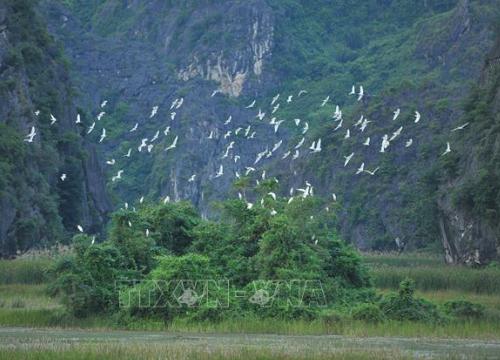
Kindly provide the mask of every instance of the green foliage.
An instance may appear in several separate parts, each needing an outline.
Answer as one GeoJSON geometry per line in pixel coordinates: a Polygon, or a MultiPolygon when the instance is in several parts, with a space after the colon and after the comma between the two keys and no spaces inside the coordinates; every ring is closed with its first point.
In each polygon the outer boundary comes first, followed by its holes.
{"type": "Polygon", "coordinates": [[[146,236],[147,225],[141,215],[141,213],[125,210],[119,210],[113,214],[109,234],[109,239],[120,251],[124,256],[128,268],[146,273],[150,271],[153,266],[154,261],[153,256],[159,252],[155,245],[154,239],[146,236]]]}
{"type": "Polygon", "coordinates": [[[399,285],[405,278],[409,277],[415,280],[417,290],[423,291],[450,290],[474,293],[479,294],[498,294],[500,287],[500,272],[498,268],[491,267],[472,269],[466,266],[450,266],[445,264],[443,259],[436,256],[428,257],[424,255],[414,254],[387,254],[385,255],[372,255],[365,258],[372,275],[374,285],[380,288],[389,289],[397,289],[399,285]]]}
{"type": "Polygon", "coordinates": [[[361,287],[370,285],[370,278],[367,270],[363,264],[361,258],[356,250],[351,246],[340,240],[332,240],[329,247],[330,257],[331,260],[326,264],[326,271],[329,277],[340,278],[346,284],[356,287],[361,287]]]}
{"type": "Polygon", "coordinates": [[[56,276],[52,286],[53,293],[61,293],[73,314],[80,316],[102,312],[115,312],[121,302],[126,302],[127,314],[134,317],[154,317],[169,320],[180,317],[196,320],[218,320],[238,313],[238,309],[262,317],[313,319],[328,302],[350,301],[354,303],[370,296],[356,293],[356,289],[362,289],[369,285],[367,273],[355,251],[337,239],[330,214],[324,210],[324,204],[317,198],[298,199],[290,204],[282,198],[274,199],[265,193],[263,205],[248,209],[244,201],[229,200],[219,204],[223,214],[222,220],[218,222],[202,221],[188,203],[144,204],[135,211],[121,209],[113,215],[107,242],[92,245],[89,238],[82,235],[75,237],[73,243],[74,253],[71,257],[61,259],[52,271],[56,276]],[[174,281],[184,280],[199,294],[198,280],[212,280],[206,286],[213,287],[210,299],[214,296],[219,305],[228,297],[228,291],[244,290],[249,295],[260,289],[273,295],[279,285],[279,299],[264,307],[259,303],[249,303],[247,298],[238,302],[232,297],[229,308],[210,305],[209,300],[201,306],[185,304],[178,306],[151,306],[152,297],[167,294],[167,304],[177,304],[182,294],[171,292],[174,281]],[[221,280],[228,281],[232,288],[219,284],[221,280]],[[277,209],[277,214],[272,216],[269,209],[277,209]]]}
{"type": "Polygon", "coordinates": [[[398,293],[400,298],[405,299],[409,299],[413,298],[415,291],[415,283],[412,279],[408,278],[403,280],[400,284],[398,293]]]}
{"type": "Polygon", "coordinates": [[[260,269],[259,276],[265,279],[278,279],[309,278],[312,276],[321,276],[321,263],[317,253],[306,243],[311,239],[305,236],[308,234],[301,233],[301,229],[290,223],[285,215],[277,215],[269,222],[269,229],[263,233],[260,242],[260,248],[259,252],[256,256],[257,265],[260,269]]]}
{"type": "Polygon", "coordinates": [[[445,312],[449,315],[459,318],[466,319],[482,318],[484,315],[484,306],[480,304],[475,303],[465,300],[453,300],[445,303],[444,306],[445,312]]]}
{"type": "Polygon", "coordinates": [[[0,103],[10,105],[5,111],[6,119],[0,126],[0,197],[7,210],[16,214],[14,221],[9,226],[6,237],[0,247],[0,255],[9,255],[35,247],[44,247],[62,241],[66,231],[73,233],[76,224],[81,222],[83,208],[88,206],[83,197],[84,192],[82,139],[71,130],[66,115],[71,113],[71,90],[66,67],[60,49],[47,32],[46,25],[42,22],[37,9],[38,2],[33,0],[8,0],[3,5],[6,33],[5,50],[2,54],[2,78],[0,82],[0,103]],[[30,144],[23,142],[22,135],[29,131],[31,126],[35,126],[37,134],[34,142],[30,144]],[[50,127],[49,113],[55,114],[62,126],[50,127]],[[69,174],[67,181],[57,181],[62,172],[69,174]],[[33,114],[36,110],[40,111],[38,118],[33,114]]]}
{"type": "Polygon", "coordinates": [[[367,322],[376,323],[381,322],[385,320],[384,314],[377,305],[373,304],[362,304],[355,307],[352,311],[352,318],[356,320],[362,320],[367,322]]]}
{"type": "Polygon", "coordinates": [[[25,155],[25,151],[22,144],[22,140],[18,132],[11,127],[5,124],[0,124],[0,170],[2,170],[0,173],[0,195],[4,192],[9,184],[14,180],[13,175],[13,171],[15,168],[15,161],[22,161],[25,155]]]}
{"type": "Polygon", "coordinates": [[[452,197],[453,205],[483,219],[495,229],[500,211],[500,187],[498,186],[500,179],[499,165],[500,161],[498,142],[500,135],[500,118],[498,114],[498,89],[500,85],[500,68],[496,66],[489,69],[487,76],[488,81],[484,81],[480,86],[475,87],[464,105],[465,113],[461,121],[470,123],[470,127],[463,140],[463,145],[459,150],[459,158],[456,173],[460,180],[453,190],[452,197]],[[472,161],[474,164],[473,171],[468,169],[472,161]]]}
{"type": "Polygon", "coordinates": [[[52,263],[52,260],[48,258],[41,258],[29,259],[0,260],[0,284],[39,284],[46,281],[46,272],[52,263]]]}
{"type": "Polygon", "coordinates": [[[181,254],[185,252],[193,240],[191,235],[191,231],[199,222],[199,216],[193,206],[187,202],[181,202],[176,204],[168,203],[159,206],[151,207],[145,207],[141,212],[144,216],[145,222],[151,226],[152,233],[158,235],[155,238],[157,245],[165,248],[175,254],[181,254]]]}
{"type": "Polygon", "coordinates": [[[414,297],[415,285],[414,281],[410,279],[406,279],[401,282],[398,294],[388,294],[381,300],[379,305],[381,310],[387,318],[400,321],[413,321],[434,322],[438,323],[444,320],[436,305],[424,299],[414,297]]]}
{"type": "Polygon", "coordinates": [[[228,289],[219,283],[221,277],[211,266],[207,257],[196,254],[187,254],[182,256],[164,256],[158,258],[158,265],[144,281],[132,288],[125,288],[120,296],[126,298],[126,310],[131,316],[150,317],[158,317],[166,321],[181,316],[198,321],[207,320],[216,321],[221,319],[223,312],[227,312],[226,303],[228,296],[228,289]]]}
{"type": "Polygon", "coordinates": [[[54,295],[58,294],[63,296],[63,301],[75,316],[82,317],[97,313],[104,313],[118,307],[118,298],[115,286],[120,277],[126,275],[123,258],[118,249],[111,244],[91,244],[91,239],[84,235],[78,235],[73,239],[74,245],[74,255],[63,257],[57,261],[51,270],[55,278],[50,287],[50,291],[54,295]]]}

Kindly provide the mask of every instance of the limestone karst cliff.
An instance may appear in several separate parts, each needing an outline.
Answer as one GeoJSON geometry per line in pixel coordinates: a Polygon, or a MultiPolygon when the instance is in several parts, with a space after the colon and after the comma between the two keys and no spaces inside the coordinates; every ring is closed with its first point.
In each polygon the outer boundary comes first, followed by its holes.
{"type": "Polygon", "coordinates": [[[36,247],[49,246],[58,242],[68,241],[68,235],[74,232],[78,223],[90,232],[97,233],[102,227],[111,208],[111,204],[107,196],[100,162],[96,158],[95,147],[82,139],[79,133],[80,129],[75,125],[76,109],[72,101],[72,91],[66,65],[59,49],[47,32],[31,1],[0,1],[0,257],[9,256],[36,247]],[[33,126],[37,131],[31,143],[23,141],[33,126]],[[51,113],[57,120],[54,126],[49,125],[51,113]],[[60,178],[65,172],[68,176],[64,182],[60,178]]]}
{"type": "Polygon", "coordinates": [[[440,242],[439,208],[436,199],[443,163],[439,156],[448,139],[450,130],[463,112],[462,102],[480,74],[484,59],[493,43],[492,24],[497,1],[452,0],[443,2],[385,1],[348,2],[255,0],[251,1],[134,1],[96,0],[89,5],[80,1],[64,2],[44,0],[41,6],[52,32],[64,45],[81,96],[82,106],[96,113],[100,100],[109,99],[111,104],[103,123],[115,129],[112,138],[103,148],[104,157],[116,158],[125,170],[126,180],[118,184],[110,184],[112,191],[123,201],[134,202],[141,196],[157,199],[169,196],[173,199],[190,199],[207,217],[213,213],[211,206],[213,200],[235,195],[231,185],[235,176],[213,177],[222,163],[226,174],[233,174],[254,163],[255,155],[283,139],[280,152],[292,148],[301,138],[300,130],[293,126],[293,118],[308,121],[311,127],[306,145],[321,136],[324,146],[320,157],[305,152],[294,162],[281,161],[278,155],[262,160],[268,176],[278,176],[283,194],[307,181],[313,182],[317,194],[328,197],[335,191],[341,204],[340,227],[344,238],[365,249],[395,249],[395,238],[400,238],[410,249],[440,242]],[[362,115],[373,121],[364,133],[344,140],[345,130],[333,132],[331,116],[338,103],[349,125],[362,115]],[[234,153],[240,156],[238,163],[221,157],[230,140],[224,137],[228,130],[249,125],[258,135],[251,141],[235,141],[234,153]],[[160,140],[151,153],[122,158],[129,148],[135,149],[143,138],[151,139],[157,130],[164,130],[169,125],[171,133],[160,140]],[[343,156],[355,151],[354,167],[365,161],[367,169],[381,168],[377,177],[355,176],[355,169],[343,168],[343,156]],[[384,133],[391,133],[403,125],[402,136],[383,157],[376,148],[384,133]],[[268,120],[274,116],[285,121],[277,135],[255,117],[260,107],[268,120]],[[368,93],[365,100],[358,104],[347,95],[352,84],[363,84],[368,93]],[[184,97],[184,104],[172,122],[170,106],[173,99],[184,97]],[[281,92],[280,109],[271,117],[270,98],[281,92]],[[180,135],[176,152],[162,152],[175,135],[180,135]],[[374,147],[357,146],[360,136],[373,138],[374,147]],[[410,121],[418,108],[424,120],[417,126],[410,121]],[[401,108],[400,124],[391,120],[395,108],[401,108]],[[160,110],[155,118],[148,117],[151,107],[158,105],[160,110]],[[328,94],[332,99],[323,109],[318,106],[328,94]],[[136,122],[140,125],[137,134],[128,132],[136,122]],[[415,145],[407,149],[404,144],[411,137],[415,145]],[[215,141],[205,141],[210,132],[214,133],[215,141]],[[298,99],[300,89],[307,90],[307,95],[298,99]],[[223,126],[229,115],[233,119],[230,126],[223,126]],[[245,109],[255,98],[256,108],[245,109]],[[288,95],[295,95],[291,103],[286,102],[288,95]],[[196,182],[187,180],[196,173],[196,182]]]}
{"type": "Polygon", "coordinates": [[[439,222],[445,258],[448,263],[465,263],[471,265],[482,265],[500,256],[500,200],[499,183],[500,135],[498,130],[500,107],[500,35],[493,49],[486,58],[478,86],[473,91],[468,100],[463,118],[463,123],[468,123],[469,131],[463,135],[456,160],[448,166],[448,176],[439,196],[440,215],[439,222]]]}
{"type": "MultiPolygon", "coordinates": [[[[442,243],[442,203],[437,201],[443,173],[456,156],[453,152],[448,159],[440,156],[447,142],[451,140],[453,149],[461,147],[460,133],[450,133],[464,115],[463,102],[479,77],[494,40],[492,28],[499,0],[394,1],[378,0],[346,2],[287,0],[216,1],[104,0],[41,0],[36,10],[46,21],[50,32],[60,43],[69,66],[75,101],[84,116],[83,125],[88,127],[102,110],[98,107],[104,99],[108,104],[98,126],[108,128],[108,137],[85,162],[106,169],[103,179],[92,171],[86,179],[99,189],[105,183],[115,200],[115,208],[126,202],[133,204],[142,196],[155,201],[169,196],[173,200],[186,199],[192,201],[205,217],[214,216],[213,201],[236,195],[233,185],[236,172],[243,175],[246,166],[253,166],[258,153],[271,149],[282,140],[279,150],[259,162],[255,173],[248,174],[253,183],[264,171],[280,180],[280,193],[285,194],[308,181],[314,184],[316,194],[329,198],[336,192],[339,204],[339,225],[343,238],[364,249],[395,249],[397,237],[409,248],[419,248],[442,243]],[[299,157],[294,162],[281,157],[300,141],[304,122],[311,125],[299,157]],[[378,151],[383,134],[393,134],[402,125],[402,132],[384,155],[378,151]],[[352,135],[346,139],[346,131],[362,115],[371,121],[364,132],[351,128],[352,135]],[[337,104],[343,109],[345,126],[337,132],[332,117],[337,104]],[[353,84],[365,86],[366,96],[360,103],[348,95],[353,84]],[[354,174],[362,162],[370,170],[380,168],[376,176],[354,174]],[[324,147],[320,154],[312,154],[306,149],[320,137],[324,147]],[[150,152],[137,150],[143,138],[153,145],[150,152]],[[284,122],[276,133],[269,124],[273,117],[284,122]],[[179,140],[175,151],[163,151],[177,135],[179,140]],[[343,167],[344,156],[355,153],[350,167],[343,167]],[[118,169],[124,169],[122,181],[110,181],[118,169]],[[172,102],[182,97],[184,103],[180,109],[171,109],[172,102]],[[281,97],[274,114],[271,99],[279,93],[281,97]],[[256,135],[248,140],[241,132],[249,127],[256,135]],[[423,115],[420,124],[412,123],[416,109],[423,115]],[[225,150],[232,140],[234,144],[229,157],[224,157],[225,150]],[[396,108],[402,109],[397,122],[391,119],[396,108]],[[224,176],[215,177],[220,165],[224,165],[224,176]],[[116,159],[116,166],[105,166],[105,160],[116,159]],[[361,145],[367,136],[371,138],[372,146],[361,145]],[[151,118],[151,109],[158,105],[158,113],[151,118]],[[319,105],[328,95],[330,100],[323,108],[319,105]],[[266,113],[263,121],[258,119],[259,110],[266,113]],[[301,119],[301,127],[294,126],[295,119],[301,119]],[[404,146],[411,138],[413,146],[404,146]],[[132,148],[132,157],[124,156],[132,148]],[[255,100],[255,107],[246,107],[255,100]]],[[[83,144],[97,144],[98,135],[82,132],[83,144]]],[[[109,208],[106,200],[98,209],[109,208]]]]}

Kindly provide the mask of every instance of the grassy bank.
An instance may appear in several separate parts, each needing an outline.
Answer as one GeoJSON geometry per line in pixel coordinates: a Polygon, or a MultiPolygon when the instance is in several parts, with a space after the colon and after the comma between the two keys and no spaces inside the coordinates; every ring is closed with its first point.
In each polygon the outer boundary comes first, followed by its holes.
{"type": "Polygon", "coordinates": [[[153,330],[177,332],[229,333],[309,335],[334,334],[361,337],[386,336],[500,339],[500,297],[497,292],[500,287],[497,283],[500,278],[499,270],[494,268],[479,270],[446,266],[437,258],[427,256],[410,254],[411,255],[369,255],[365,257],[374,274],[375,282],[381,293],[393,290],[402,278],[409,275],[415,278],[419,295],[441,305],[452,299],[463,299],[484,305],[486,309],[486,317],[482,319],[454,321],[439,325],[414,322],[387,321],[376,323],[354,320],[347,314],[312,321],[294,320],[290,321],[252,318],[217,322],[191,322],[176,320],[168,324],[157,320],[125,320],[110,316],[95,316],[82,319],[75,318],[67,313],[59,300],[49,297],[46,292],[46,284],[38,283],[42,278],[35,277],[36,283],[29,284],[29,273],[41,274],[49,263],[48,259],[36,260],[32,263],[27,260],[1,261],[0,266],[13,276],[0,285],[0,326],[58,327],[73,328],[144,330],[153,330]],[[414,274],[422,274],[435,268],[431,279],[425,276],[419,277],[414,274]],[[486,274],[492,278],[481,279],[479,275],[486,274]],[[498,279],[492,279],[496,273],[498,279]],[[18,283],[12,284],[14,278],[18,283]]]}
{"type": "MultiPolygon", "coordinates": [[[[24,285],[9,288],[10,295],[13,299],[17,298],[15,291],[19,294],[32,294],[29,303],[23,307],[9,305],[9,303],[0,309],[0,326],[56,327],[71,328],[158,331],[201,333],[230,333],[305,335],[342,335],[360,337],[388,336],[484,339],[500,339],[500,326],[499,315],[500,301],[498,297],[483,295],[472,299],[485,305],[491,315],[483,319],[465,321],[455,321],[440,325],[415,322],[386,321],[381,323],[376,323],[354,320],[347,315],[310,321],[300,320],[283,320],[252,318],[233,319],[219,322],[188,322],[180,319],[169,323],[157,320],[147,319],[128,321],[123,321],[111,316],[94,316],[81,319],[71,316],[55,301],[47,302],[40,286],[30,285],[24,285]],[[34,286],[36,290],[28,290],[34,286]]],[[[438,303],[457,298],[455,293],[440,292],[435,298],[429,297],[438,303]]],[[[425,292],[423,295],[432,295],[425,292]]],[[[6,289],[4,285],[0,290],[6,289]]]]}
{"type": "Polygon", "coordinates": [[[305,353],[292,350],[278,349],[274,350],[250,348],[240,348],[228,347],[224,349],[213,349],[193,348],[188,346],[154,345],[95,344],[91,345],[74,345],[62,346],[56,349],[6,349],[0,352],[0,359],[16,360],[37,359],[55,360],[60,359],[91,359],[115,359],[119,360],[134,359],[168,359],[179,360],[202,359],[243,359],[247,360],[257,359],[261,360],[272,359],[335,359],[343,360],[356,359],[385,359],[389,358],[410,359],[411,357],[395,350],[376,350],[368,351],[344,349],[340,349],[334,352],[322,352],[318,351],[305,353]]]}

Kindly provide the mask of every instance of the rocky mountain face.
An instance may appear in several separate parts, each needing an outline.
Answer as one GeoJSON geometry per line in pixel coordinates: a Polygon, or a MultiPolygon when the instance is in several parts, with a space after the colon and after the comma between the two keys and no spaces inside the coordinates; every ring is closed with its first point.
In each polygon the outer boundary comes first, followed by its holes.
{"type": "MultiPolygon", "coordinates": [[[[101,111],[106,112],[96,127],[108,129],[108,139],[100,145],[101,161],[115,159],[117,164],[106,167],[108,180],[123,168],[122,180],[107,183],[119,207],[124,201],[133,203],[143,196],[155,201],[166,197],[191,200],[206,217],[214,214],[211,204],[214,200],[236,195],[232,185],[237,171],[242,176],[250,165],[258,170],[248,174],[252,182],[261,177],[262,170],[278,178],[283,195],[309,181],[314,185],[315,193],[330,198],[335,191],[341,209],[339,214],[342,237],[364,249],[394,249],[396,237],[410,249],[440,242],[440,210],[436,197],[441,181],[441,172],[456,156],[440,157],[448,141],[454,146],[462,141],[462,132],[450,133],[463,114],[462,102],[480,73],[493,40],[491,27],[498,0],[397,1],[371,0],[359,2],[304,1],[300,0],[204,1],[117,0],[69,1],[42,0],[39,7],[49,25],[50,32],[63,44],[75,82],[80,107],[86,110],[84,125],[90,126],[101,111]],[[402,130],[384,155],[379,152],[382,135],[395,133],[402,126],[402,130]],[[362,102],[348,95],[352,84],[363,85],[366,93],[362,102]],[[310,127],[297,159],[291,160],[306,121],[310,127]],[[331,118],[337,104],[343,109],[344,126],[334,131],[339,124],[331,118]],[[352,126],[362,115],[371,121],[364,132],[352,126]],[[318,138],[322,138],[322,153],[312,154],[307,148],[318,138]],[[355,171],[363,162],[369,170],[379,168],[376,177],[355,171]],[[174,150],[164,151],[177,135],[178,143],[174,150]],[[144,138],[152,150],[137,150],[144,138]],[[350,166],[344,167],[344,157],[353,153],[350,166]],[[284,120],[278,131],[268,122],[284,120]],[[174,100],[183,98],[182,107],[170,107],[174,100]],[[418,124],[413,121],[416,109],[423,115],[418,124]],[[267,150],[266,155],[255,165],[256,155],[267,150]],[[400,118],[393,120],[393,111],[401,109],[400,118]],[[104,110],[98,107],[104,99],[109,101],[104,110]],[[256,117],[259,109],[265,114],[263,121],[256,117]],[[281,97],[271,106],[271,99],[279,93],[281,97]],[[362,146],[367,137],[371,138],[371,146],[362,146]],[[215,177],[223,164],[224,176],[215,177]],[[321,103],[328,95],[330,100],[322,108],[321,103]],[[282,160],[287,151],[293,151],[289,158],[282,160]],[[155,105],[159,112],[150,116],[155,105]],[[410,138],[414,145],[405,147],[410,138]]],[[[99,133],[84,135],[87,142],[97,142],[99,133]]]]}
{"type": "Polygon", "coordinates": [[[37,14],[31,1],[0,1],[0,257],[7,257],[34,247],[50,245],[68,238],[67,233],[73,233],[78,223],[95,233],[101,228],[111,207],[105,188],[100,163],[97,159],[95,147],[82,139],[75,124],[76,109],[72,101],[72,91],[66,66],[59,49],[47,32],[45,26],[37,14]],[[25,136],[30,133],[33,126],[36,132],[32,142],[23,141],[25,136]],[[59,178],[67,172],[67,178],[64,182],[59,178]],[[51,113],[57,121],[51,126],[51,113]]]}
{"type": "Polygon", "coordinates": [[[449,166],[449,176],[440,193],[439,200],[440,214],[439,221],[446,262],[451,263],[465,263],[473,265],[482,265],[500,256],[500,224],[499,220],[500,200],[499,184],[500,134],[497,127],[500,122],[500,35],[495,46],[485,61],[479,85],[473,92],[468,102],[463,120],[469,124],[470,130],[464,138],[457,161],[449,166]]]}
{"type": "MultiPolygon", "coordinates": [[[[255,158],[255,152],[266,143],[275,143],[279,138],[272,132],[258,131],[267,127],[261,122],[255,122],[255,109],[243,109],[240,98],[251,101],[250,94],[256,94],[264,83],[272,82],[272,74],[265,71],[273,40],[272,13],[264,1],[244,2],[168,2],[160,1],[123,3],[118,1],[103,2],[96,9],[90,22],[78,12],[79,7],[69,8],[51,0],[42,7],[51,23],[51,31],[64,42],[81,95],[82,107],[95,110],[88,116],[87,125],[100,112],[99,105],[104,98],[110,101],[100,125],[107,128],[111,138],[101,147],[108,158],[116,158],[117,164],[108,170],[111,177],[119,169],[124,169],[124,181],[109,184],[117,197],[131,203],[143,195],[152,199],[168,196],[173,200],[190,199],[208,216],[211,201],[225,196],[235,178],[226,177],[213,181],[214,176],[219,168],[224,150],[231,140],[224,137],[230,129],[252,125],[251,132],[260,133],[258,138],[241,143],[235,142],[234,153],[239,154],[241,163],[250,164],[255,158]],[[136,151],[142,139],[151,140],[159,129],[160,137],[151,153],[136,151]],[[176,136],[180,136],[177,150],[169,152],[162,151],[176,136]],[[169,109],[175,98],[184,98],[181,109],[169,109]],[[158,115],[150,119],[151,108],[159,106],[158,115]],[[123,156],[130,149],[134,150],[130,159],[123,156]],[[196,182],[187,181],[193,174],[197,174],[196,182]],[[230,126],[222,125],[230,116],[232,120],[230,126]],[[130,131],[137,122],[138,131],[130,131]],[[120,18],[111,24],[107,19],[120,18]],[[170,120],[174,111],[176,120],[170,120]],[[168,126],[169,135],[163,135],[168,126]],[[212,131],[213,139],[207,140],[212,131]]],[[[232,161],[224,163],[224,172],[233,173],[242,166],[232,161]]]]}

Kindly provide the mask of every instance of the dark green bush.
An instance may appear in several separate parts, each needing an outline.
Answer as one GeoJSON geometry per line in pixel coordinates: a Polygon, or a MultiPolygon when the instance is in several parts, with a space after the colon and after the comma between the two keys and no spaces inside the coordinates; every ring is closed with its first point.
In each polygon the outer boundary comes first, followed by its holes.
{"type": "Polygon", "coordinates": [[[187,317],[197,321],[206,320],[216,321],[221,319],[223,311],[228,308],[228,288],[222,278],[211,266],[207,257],[196,254],[187,254],[182,256],[163,256],[158,259],[158,265],[144,281],[132,288],[124,288],[120,296],[128,302],[126,307],[129,314],[133,316],[150,317],[159,317],[165,320],[170,320],[178,316],[187,317]]]}
{"type": "Polygon", "coordinates": [[[358,320],[363,320],[363,321],[376,323],[381,322],[385,320],[384,314],[377,305],[373,304],[361,304],[352,310],[352,315],[353,319],[358,320]]]}
{"type": "Polygon", "coordinates": [[[472,318],[482,318],[484,315],[484,306],[480,304],[475,303],[465,300],[452,300],[445,303],[444,306],[445,312],[449,315],[459,318],[471,319],[472,318]]]}
{"type": "Polygon", "coordinates": [[[410,279],[406,279],[401,282],[399,290],[397,294],[389,294],[383,297],[379,304],[380,308],[386,317],[393,320],[404,321],[419,321],[432,323],[444,321],[444,318],[439,311],[437,306],[431,302],[424,299],[414,297],[415,285],[414,281],[410,279]]]}
{"type": "Polygon", "coordinates": [[[85,235],[77,235],[74,239],[74,254],[69,256],[60,258],[53,266],[50,272],[55,278],[49,289],[52,295],[60,294],[69,310],[77,317],[82,317],[92,314],[114,311],[118,305],[118,293],[116,289],[116,283],[123,276],[130,275],[124,266],[125,262],[119,250],[110,243],[98,244],[91,244],[91,239],[85,235]]]}
{"type": "MultiPolygon", "coordinates": [[[[374,294],[365,287],[370,281],[357,253],[337,238],[330,219],[325,215],[321,201],[312,197],[288,205],[284,199],[266,196],[264,207],[248,210],[244,201],[232,200],[222,203],[224,221],[210,222],[201,220],[190,205],[183,203],[154,205],[143,204],[137,211],[119,210],[113,216],[108,242],[91,245],[91,238],[81,235],[74,238],[74,255],[60,260],[53,270],[57,277],[52,285],[53,293],[61,293],[74,315],[81,316],[102,312],[115,312],[121,307],[128,317],[158,318],[167,321],[180,316],[194,321],[217,321],[224,318],[246,314],[262,318],[299,319],[313,320],[329,303],[354,304],[374,298],[374,294]],[[268,302],[250,301],[258,291],[266,291],[271,298],[268,302]],[[242,289],[247,296],[239,297],[229,296],[242,289]],[[270,208],[275,208],[279,213],[270,217],[270,208]],[[206,288],[212,293],[206,296],[206,288]]],[[[275,182],[264,183],[266,193],[275,182]]]]}

